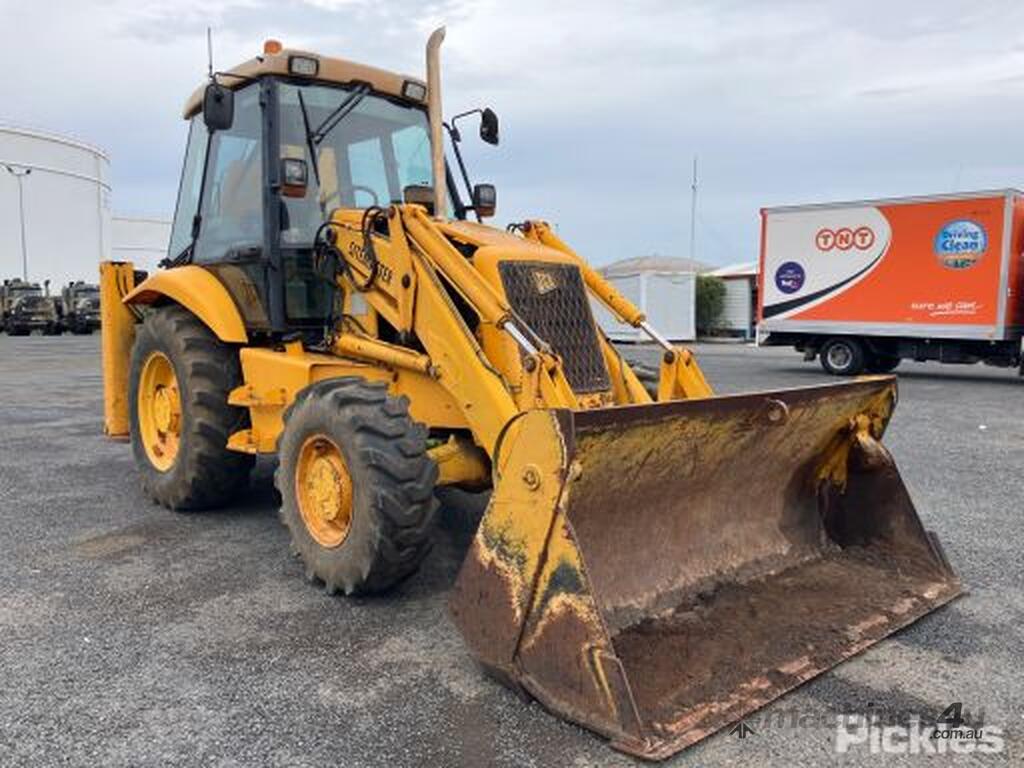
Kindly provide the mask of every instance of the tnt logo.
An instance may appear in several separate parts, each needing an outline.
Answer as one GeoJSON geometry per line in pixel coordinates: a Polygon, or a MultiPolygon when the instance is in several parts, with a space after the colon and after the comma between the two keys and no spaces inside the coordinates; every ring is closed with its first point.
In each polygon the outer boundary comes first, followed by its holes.
{"type": "Polygon", "coordinates": [[[855,229],[845,227],[835,230],[823,228],[818,231],[815,237],[815,242],[818,249],[825,252],[837,249],[843,251],[847,251],[853,248],[864,251],[872,247],[875,242],[875,233],[869,226],[862,226],[855,229]]]}

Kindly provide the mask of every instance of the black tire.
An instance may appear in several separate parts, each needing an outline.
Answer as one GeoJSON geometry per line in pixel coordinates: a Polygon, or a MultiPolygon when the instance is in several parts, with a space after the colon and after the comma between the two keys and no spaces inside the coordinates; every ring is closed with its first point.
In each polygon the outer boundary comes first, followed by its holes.
{"type": "Polygon", "coordinates": [[[660,367],[655,367],[642,362],[630,360],[623,361],[630,366],[634,374],[653,400],[657,401],[658,390],[660,379],[660,367]]]}
{"type": "Polygon", "coordinates": [[[30,329],[25,327],[15,326],[10,326],[8,329],[8,334],[11,336],[30,336],[30,329]]]}
{"type": "Polygon", "coordinates": [[[220,507],[247,485],[254,457],[226,449],[230,434],[248,426],[248,412],[243,408],[228,406],[228,393],[242,382],[238,352],[222,342],[196,317],[179,305],[169,305],[152,311],[138,329],[132,354],[129,389],[129,407],[132,447],[145,492],[155,501],[173,510],[198,510],[220,507]],[[170,469],[162,472],[151,463],[140,436],[138,407],[139,379],[144,362],[153,352],[161,352],[170,360],[177,380],[182,412],[178,452],[170,469]]]}
{"type": "Polygon", "coordinates": [[[882,355],[874,354],[871,358],[868,364],[868,370],[874,373],[888,373],[893,371],[900,365],[901,358],[897,356],[882,355]]]}
{"type": "Polygon", "coordinates": [[[827,340],[819,352],[820,361],[823,368],[829,374],[840,376],[852,376],[860,374],[864,370],[865,362],[865,354],[863,346],[858,339],[847,337],[835,337],[827,340]]]}
{"type": "Polygon", "coordinates": [[[427,428],[408,417],[408,399],[389,396],[385,385],[353,376],[316,383],[302,391],[285,413],[285,427],[279,442],[279,464],[274,481],[282,498],[281,519],[291,533],[293,552],[303,560],[308,580],[321,580],[329,593],[364,594],[384,592],[416,571],[431,547],[437,503],[433,492],[439,470],[427,454],[427,428]],[[316,540],[305,523],[296,494],[296,474],[302,447],[319,436],[327,437],[339,449],[351,480],[352,507],[347,532],[339,544],[328,547],[316,540]]]}

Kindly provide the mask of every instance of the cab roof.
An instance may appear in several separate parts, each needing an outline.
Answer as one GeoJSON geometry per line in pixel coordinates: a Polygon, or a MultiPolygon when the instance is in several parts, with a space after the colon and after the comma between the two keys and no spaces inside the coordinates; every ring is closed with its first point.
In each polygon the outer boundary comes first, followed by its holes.
{"type": "MultiPolygon", "coordinates": [[[[375,91],[412,101],[402,93],[404,84],[411,81],[421,86],[425,95],[427,85],[422,79],[388,71],[338,58],[329,57],[300,50],[282,48],[269,40],[265,47],[265,52],[228,70],[218,77],[218,82],[230,88],[239,88],[251,79],[269,75],[280,75],[316,82],[343,84],[357,82],[368,83],[375,91]],[[298,76],[291,71],[289,63],[292,57],[311,59],[318,61],[317,75],[311,77],[298,76]]],[[[194,91],[185,104],[182,117],[189,119],[201,110],[205,83],[194,91]]],[[[426,104],[425,97],[421,103],[426,104]]]]}

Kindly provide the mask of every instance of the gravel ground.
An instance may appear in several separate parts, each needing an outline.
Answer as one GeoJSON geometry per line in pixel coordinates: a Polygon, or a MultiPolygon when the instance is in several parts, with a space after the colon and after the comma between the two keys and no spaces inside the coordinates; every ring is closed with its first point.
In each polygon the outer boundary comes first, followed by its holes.
{"type": "MultiPolygon", "coordinates": [[[[174,514],[152,505],[141,495],[128,447],[102,439],[98,338],[0,338],[0,648],[0,765],[153,765],[624,766],[635,762],[608,749],[601,739],[556,719],[481,676],[447,616],[445,602],[466,545],[466,535],[444,529],[422,572],[387,600],[332,599],[304,581],[299,563],[287,556],[287,533],[277,521],[268,465],[260,467],[251,491],[232,508],[205,514],[174,514]]],[[[671,760],[668,765],[816,766],[834,759],[837,714],[873,713],[899,723],[915,713],[932,718],[956,700],[989,727],[1003,727],[1005,748],[1000,755],[951,755],[948,762],[1019,764],[1024,753],[1024,564],[1018,536],[1024,451],[1024,384],[1008,371],[906,364],[900,369],[901,401],[887,439],[925,523],[938,532],[971,594],[771,705],[750,723],[756,732],[744,739],[722,732],[671,760]]],[[[791,351],[702,344],[697,351],[710,381],[721,392],[817,383],[829,379],[791,351]]],[[[843,758],[854,764],[912,765],[926,756],[872,754],[869,744],[854,744],[843,758]]],[[[654,351],[632,347],[626,353],[656,359],[654,351]]]]}

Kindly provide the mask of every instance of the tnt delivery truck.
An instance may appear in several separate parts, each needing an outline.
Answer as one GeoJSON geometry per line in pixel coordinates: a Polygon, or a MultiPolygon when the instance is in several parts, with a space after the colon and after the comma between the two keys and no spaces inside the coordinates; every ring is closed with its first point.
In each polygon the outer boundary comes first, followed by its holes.
{"type": "Polygon", "coordinates": [[[1022,368],[1021,342],[1024,329],[1024,194],[1015,190],[763,209],[758,300],[758,342],[764,345],[793,345],[808,361],[818,357],[825,371],[837,375],[892,371],[902,359],[951,363],[983,363],[1022,368]]]}

